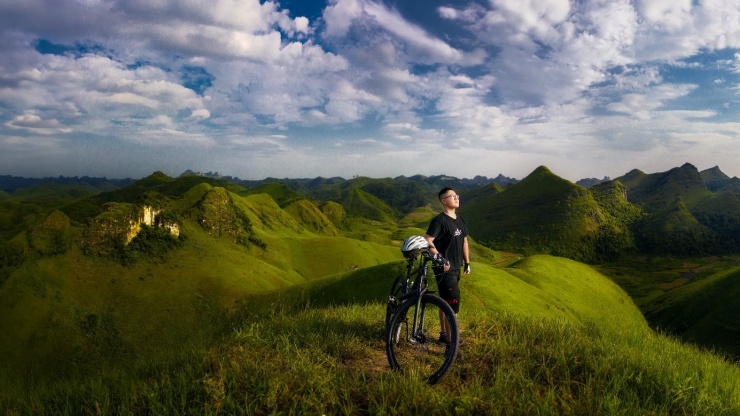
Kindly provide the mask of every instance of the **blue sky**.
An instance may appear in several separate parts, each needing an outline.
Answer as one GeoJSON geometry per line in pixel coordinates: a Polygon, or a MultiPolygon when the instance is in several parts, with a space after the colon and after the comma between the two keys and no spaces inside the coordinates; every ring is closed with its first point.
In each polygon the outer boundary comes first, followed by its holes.
{"type": "Polygon", "coordinates": [[[541,165],[572,181],[587,177],[620,176],[635,168],[653,174],[690,162],[701,170],[718,165],[727,175],[740,177],[740,4],[735,0],[472,0],[331,0],[327,1],[187,0],[0,0],[0,174],[31,176],[79,175],[140,178],[158,170],[176,176],[185,170],[214,171],[241,178],[343,176],[391,177],[401,175],[506,176],[522,178],[541,165]]]}

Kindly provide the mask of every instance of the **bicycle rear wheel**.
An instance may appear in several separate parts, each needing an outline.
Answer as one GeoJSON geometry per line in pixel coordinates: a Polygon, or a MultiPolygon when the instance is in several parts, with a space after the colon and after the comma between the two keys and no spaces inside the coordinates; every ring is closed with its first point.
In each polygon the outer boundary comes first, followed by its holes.
{"type": "Polygon", "coordinates": [[[406,277],[402,275],[398,275],[395,280],[392,286],[387,302],[386,308],[385,329],[387,334],[389,328],[390,322],[396,310],[401,302],[400,298],[405,294],[407,290],[406,283],[406,277]]]}
{"type": "Polygon", "coordinates": [[[417,307],[418,296],[411,298],[403,302],[397,309],[392,319],[387,333],[386,348],[389,363],[392,369],[401,371],[405,374],[425,379],[431,384],[436,383],[447,371],[453,363],[458,351],[458,327],[454,312],[450,306],[442,299],[432,294],[424,294],[417,307]],[[437,341],[441,331],[441,317],[447,320],[449,324],[448,342],[444,343],[437,341]]]}

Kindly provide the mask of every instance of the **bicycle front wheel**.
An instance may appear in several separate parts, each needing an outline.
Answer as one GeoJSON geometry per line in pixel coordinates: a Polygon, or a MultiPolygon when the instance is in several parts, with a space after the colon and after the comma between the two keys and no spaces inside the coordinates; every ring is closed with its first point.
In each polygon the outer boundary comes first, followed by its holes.
{"type": "Polygon", "coordinates": [[[397,309],[392,319],[387,332],[386,349],[389,363],[392,369],[399,370],[408,375],[425,379],[431,384],[436,383],[447,371],[453,363],[458,351],[458,327],[454,312],[450,306],[440,297],[430,294],[424,294],[419,302],[419,297],[413,297],[403,302],[397,309]],[[441,324],[442,320],[447,320],[449,329],[447,342],[440,342],[439,337],[442,328],[441,324]]]}
{"type": "Polygon", "coordinates": [[[393,284],[387,301],[386,308],[385,329],[386,333],[388,332],[391,320],[401,302],[400,299],[406,292],[405,281],[407,277],[400,275],[396,277],[396,278],[393,284]]]}

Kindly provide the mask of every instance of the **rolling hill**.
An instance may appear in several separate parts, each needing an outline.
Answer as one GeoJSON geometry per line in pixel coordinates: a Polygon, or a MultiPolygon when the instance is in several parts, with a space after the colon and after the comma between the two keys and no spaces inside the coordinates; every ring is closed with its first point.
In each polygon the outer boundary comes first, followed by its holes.
{"type": "Polygon", "coordinates": [[[704,347],[720,351],[740,358],[740,287],[740,266],[726,270],[722,270],[695,282],[681,286],[667,292],[644,307],[647,319],[654,325],[704,347]]]}
{"type": "Polygon", "coordinates": [[[734,177],[731,178],[722,172],[718,166],[714,167],[700,172],[702,179],[710,191],[715,192],[720,192],[729,191],[739,198],[740,198],[740,178],[734,177]]]}
{"type": "Polygon", "coordinates": [[[740,199],[731,192],[711,192],[704,180],[716,183],[718,178],[727,177],[718,169],[708,170],[702,175],[693,165],[686,164],[665,172],[647,174],[635,170],[617,179],[627,186],[628,199],[632,203],[642,207],[649,214],[636,226],[638,243],[643,251],[653,251],[684,255],[693,255],[710,253],[717,254],[740,251],[740,199]]]}
{"type": "Polygon", "coordinates": [[[287,186],[276,182],[271,182],[266,184],[250,189],[244,193],[245,195],[268,194],[277,202],[280,207],[284,207],[292,203],[307,198],[287,186]]]}
{"type": "MultiPolygon", "coordinates": [[[[22,228],[5,244],[22,249],[20,258],[4,265],[0,288],[0,334],[0,377],[0,411],[54,413],[238,413],[250,408],[254,413],[399,411],[399,403],[414,403],[420,391],[435,402],[405,409],[414,413],[461,411],[465,413],[542,412],[576,414],[586,408],[592,413],[685,414],[733,412],[740,409],[736,367],[720,358],[655,334],[626,292],[591,266],[561,257],[501,254],[477,243],[482,235],[494,240],[501,229],[509,232],[510,247],[583,256],[585,246],[627,241],[634,220],[645,213],[625,199],[631,188],[615,179],[585,190],[540,167],[520,182],[503,189],[495,184],[463,192],[466,220],[479,223],[471,245],[474,273],[462,279],[465,355],[447,378],[454,400],[386,369],[382,343],[382,305],[392,280],[403,268],[396,240],[423,230],[431,208],[417,207],[398,225],[393,208],[361,186],[341,190],[339,201],[312,202],[281,186],[266,184],[261,192],[216,179],[193,176],[171,178],[158,172],[127,187],[84,197],[55,211],[39,210],[39,219],[22,228]],[[154,213],[150,225],[134,224],[143,213],[154,213]],[[176,222],[179,232],[176,236],[162,225],[176,222]],[[106,239],[88,240],[93,230],[106,239]],[[138,226],[128,245],[121,241],[138,226]]],[[[707,339],[710,346],[732,343],[737,332],[737,269],[730,269],[666,292],[659,302],[648,304],[650,321],[674,324],[686,338],[707,339]]],[[[696,191],[690,172],[677,184],[667,177],[662,188],[652,175],[635,173],[633,186],[685,190],[688,202],[675,198],[675,216],[693,216],[727,206],[727,201],[696,191]]],[[[665,208],[667,199],[655,198],[644,206],[665,208]]]]}
{"type": "Polygon", "coordinates": [[[548,168],[541,166],[517,184],[512,185],[502,192],[495,190],[475,199],[475,196],[469,204],[462,201],[460,211],[466,220],[472,236],[478,241],[493,248],[528,253],[545,253],[580,259],[588,258],[588,254],[582,241],[595,233],[601,219],[600,209],[589,191],[555,175],[548,168]]]}
{"type": "Polygon", "coordinates": [[[43,368],[63,373],[71,369],[113,365],[116,360],[178,354],[202,347],[227,325],[238,301],[251,294],[277,290],[327,275],[387,262],[399,258],[395,247],[341,237],[331,223],[316,206],[305,200],[295,202],[286,212],[266,193],[242,196],[210,184],[214,180],[192,177],[174,179],[155,174],[120,190],[85,198],[55,213],[15,237],[12,243],[26,251],[25,260],[8,269],[0,293],[0,332],[13,335],[0,340],[1,364],[5,369],[28,364],[37,372],[43,368]],[[124,234],[131,232],[137,213],[145,204],[155,204],[157,209],[179,222],[180,237],[154,232],[158,226],[146,227],[126,245],[120,242],[124,234]],[[66,239],[60,250],[52,251],[48,248],[53,235],[49,230],[59,230],[66,239]],[[96,204],[105,209],[96,216],[77,215],[78,221],[71,221],[64,211],[77,214],[90,212],[88,207],[96,204]],[[94,229],[100,237],[92,240],[88,237],[94,229]]]}

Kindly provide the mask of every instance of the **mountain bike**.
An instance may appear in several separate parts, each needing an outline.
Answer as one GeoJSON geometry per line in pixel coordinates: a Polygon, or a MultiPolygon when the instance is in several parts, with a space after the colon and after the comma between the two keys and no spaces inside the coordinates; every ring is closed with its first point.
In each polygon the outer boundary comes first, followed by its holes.
{"type": "Polygon", "coordinates": [[[457,356],[459,337],[457,321],[453,310],[447,302],[429,290],[427,278],[429,263],[433,261],[428,250],[423,250],[418,257],[407,258],[407,271],[405,276],[398,276],[393,283],[387,303],[386,314],[386,350],[389,363],[391,368],[413,376],[422,378],[434,385],[449,369],[457,356]],[[447,319],[449,330],[446,341],[439,340],[442,319],[447,319]],[[418,260],[418,268],[414,269],[418,260]]]}

